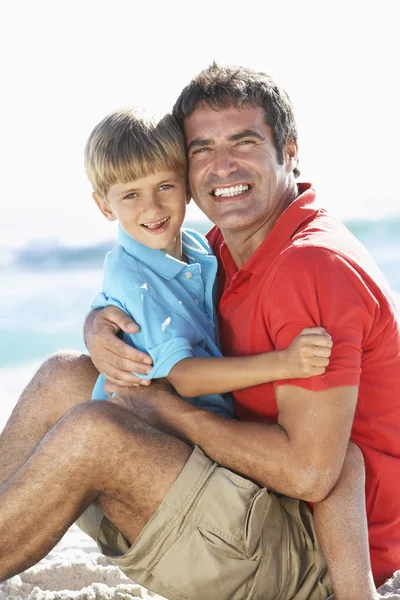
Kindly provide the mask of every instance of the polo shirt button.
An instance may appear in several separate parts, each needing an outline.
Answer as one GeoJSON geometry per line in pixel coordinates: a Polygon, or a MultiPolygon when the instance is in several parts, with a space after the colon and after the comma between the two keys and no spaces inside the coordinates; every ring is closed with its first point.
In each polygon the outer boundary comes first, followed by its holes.
{"type": "Polygon", "coordinates": [[[185,273],[185,278],[188,279],[192,278],[192,273],[189,271],[185,273]]]}
{"type": "Polygon", "coordinates": [[[196,298],[195,297],[194,302],[198,305],[199,304],[199,300],[196,298]]]}

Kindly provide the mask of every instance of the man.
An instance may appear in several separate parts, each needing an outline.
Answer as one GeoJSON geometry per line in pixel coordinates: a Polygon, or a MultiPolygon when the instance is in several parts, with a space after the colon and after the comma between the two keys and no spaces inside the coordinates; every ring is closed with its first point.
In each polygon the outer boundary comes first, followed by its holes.
{"type": "MultiPolygon", "coordinates": [[[[24,494],[29,477],[36,480],[52,462],[61,485],[70,484],[69,505],[50,498],[43,498],[43,528],[26,543],[26,525],[13,533],[13,540],[24,540],[24,555],[17,568],[37,560],[50,535],[64,530],[93,500],[128,539],[136,539],[189,458],[188,447],[176,438],[180,437],[203,448],[212,459],[278,492],[312,501],[323,499],[338,479],[350,434],[363,450],[366,463],[371,547],[378,582],[392,573],[399,559],[398,509],[394,492],[398,487],[399,382],[395,372],[399,365],[399,328],[390,299],[377,288],[365,252],[341,229],[339,235],[328,216],[312,207],[313,190],[295,185],[297,158],[297,137],[289,101],[281,94],[286,111],[283,125],[274,112],[274,97],[279,91],[272,86],[271,114],[266,114],[252,93],[254,83],[265,78],[244,69],[236,75],[244,104],[237,106],[231,97],[213,98],[212,81],[224,75],[214,66],[202,75],[203,103],[196,103],[200,90],[193,85],[184,91],[174,110],[177,118],[183,121],[189,155],[191,191],[197,203],[219,228],[210,237],[225,269],[221,273],[221,325],[225,352],[241,356],[281,347],[307,325],[324,325],[334,339],[334,353],[326,376],[303,386],[297,380],[288,385],[264,386],[236,394],[237,412],[245,421],[229,423],[207,414],[195,413],[180,398],[155,390],[150,396],[123,390],[123,399],[141,420],[109,403],[107,408],[79,403],[88,398],[97,373],[84,358],[57,357],[44,366],[24,395],[4,433],[7,452],[13,453],[13,464],[3,466],[5,522],[16,516],[12,506],[17,488],[24,494]],[[23,464],[52,425],[73,405],[77,405],[47,435],[31,460],[23,464]],[[12,437],[24,431],[24,447],[16,446],[12,437]],[[150,430],[144,421],[169,431],[173,436],[150,430]],[[139,489],[127,494],[126,489],[139,479],[139,489]],[[391,502],[386,515],[380,512],[384,500],[391,502]],[[250,82],[243,94],[242,72],[250,82]],[[36,423],[39,406],[46,416],[36,423]],[[382,410],[373,399],[379,393],[382,410]],[[364,380],[360,380],[362,354],[364,380]],[[53,384],[57,386],[58,400],[54,397],[53,384]],[[75,453],[62,452],[65,445],[75,453]],[[25,426],[32,417],[32,430],[25,426]],[[384,477],[380,477],[378,466],[383,468],[384,477]],[[145,478],[151,464],[151,478],[145,478]],[[72,385],[66,373],[75,378],[72,385]]],[[[88,342],[95,362],[113,383],[136,381],[122,371],[147,369],[144,355],[125,347],[120,359],[120,345],[108,333],[128,326],[125,319],[111,311],[89,317],[88,342]],[[105,337],[107,350],[98,350],[105,337]]],[[[312,598],[311,594],[284,589],[282,598],[312,598]]],[[[17,559],[12,556],[1,561],[10,570],[17,559]]],[[[163,565],[156,575],[163,580],[169,574],[163,565]]],[[[225,82],[235,80],[234,71],[225,71],[225,82]]]]}
{"type": "MultiPolygon", "coordinates": [[[[264,76],[244,69],[220,69],[216,65],[198,75],[182,93],[173,110],[184,130],[188,148],[190,189],[197,204],[216,226],[208,236],[220,261],[220,316],[221,336],[225,355],[249,355],[275,348],[283,348],[303,327],[324,326],[333,337],[333,349],[327,374],[307,380],[275,383],[235,392],[235,409],[243,422],[219,424],[205,414],[200,424],[179,418],[168,403],[152,407],[160,421],[167,421],[173,432],[202,447],[211,458],[282,493],[299,498],[316,500],[325,497],[338,477],[349,437],[362,449],[366,466],[366,495],[372,568],[378,585],[400,567],[400,407],[400,336],[398,315],[380,272],[366,251],[344,227],[314,205],[315,193],[309,185],[294,183],[297,170],[297,131],[289,98],[264,76]],[[263,422],[259,430],[247,421],[263,422]]],[[[123,373],[111,350],[105,351],[101,336],[90,339],[92,359],[113,380],[134,381],[127,373],[123,373]],[[109,355],[111,366],[105,365],[109,355]]],[[[115,345],[116,353],[124,357],[123,370],[137,370],[133,352],[115,345]]],[[[105,331],[107,316],[94,317],[94,330],[105,331]]],[[[123,327],[122,315],[117,319],[123,327]]]]}

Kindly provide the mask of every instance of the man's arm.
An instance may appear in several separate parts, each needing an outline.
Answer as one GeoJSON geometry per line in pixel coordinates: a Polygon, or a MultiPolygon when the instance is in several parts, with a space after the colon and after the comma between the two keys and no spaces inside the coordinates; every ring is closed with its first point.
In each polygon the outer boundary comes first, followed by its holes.
{"type": "Polygon", "coordinates": [[[136,323],[131,319],[127,313],[115,306],[110,306],[106,308],[93,310],[87,315],[84,326],[84,339],[94,365],[109,381],[115,384],[124,386],[149,385],[150,381],[142,380],[132,373],[133,371],[145,374],[152,363],[151,357],[120,340],[117,335],[120,330],[130,334],[136,333],[139,329],[136,323]]]}
{"type": "Polygon", "coordinates": [[[357,398],[358,387],[354,386],[333,388],[325,391],[314,392],[290,385],[279,386],[276,391],[279,414],[278,422],[274,424],[226,420],[189,404],[177,396],[170,393],[152,395],[152,389],[146,390],[113,389],[118,395],[124,397],[124,405],[145,420],[194,445],[198,445],[215,461],[256,481],[262,485],[290,496],[316,502],[324,499],[335,483],[340,473],[349,440],[357,398]]]}

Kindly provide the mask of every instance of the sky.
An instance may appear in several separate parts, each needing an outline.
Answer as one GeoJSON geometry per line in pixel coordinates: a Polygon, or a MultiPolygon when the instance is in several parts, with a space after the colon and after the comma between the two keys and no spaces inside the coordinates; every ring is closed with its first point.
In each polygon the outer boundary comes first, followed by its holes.
{"type": "MultiPolygon", "coordinates": [[[[320,203],[342,219],[357,218],[377,219],[400,214],[398,182],[399,110],[399,66],[400,49],[396,0],[375,2],[342,1],[244,1],[204,0],[200,2],[103,0],[15,0],[0,5],[1,90],[1,124],[0,147],[2,168],[0,242],[23,247],[29,240],[52,237],[72,245],[81,245],[112,236],[110,226],[94,206],[83,166],[83,147],[92,128],[107,112],[125,106],[147,107],[164,112],[170,110],[178,94],[191,77],[214,60],[222,64],[242,65],[271,74],[289,91],[298,121],[301,179],[315,183],[320,203]]],[[[187,216],[200,217],[192,202],[187,216]]]]}

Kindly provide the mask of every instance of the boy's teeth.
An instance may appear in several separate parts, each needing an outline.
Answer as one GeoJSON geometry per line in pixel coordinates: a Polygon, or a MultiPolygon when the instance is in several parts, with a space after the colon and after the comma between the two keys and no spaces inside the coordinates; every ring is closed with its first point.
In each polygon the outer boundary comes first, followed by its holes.
{"type": "Polygon", "coordinates": [[[249,185],[236,185],[238,186],[234,186],[227,188],[218,188],[214,191],[214,195],[217,197],[224,196],[224,197],[237,195],[249,189],[249,185]]]}
{"type": "Polygon", "coordinates": [[[158,228],[164,224],[168,221],[169,217],[166,218],[157,222],[151,223],[143,223],[143,226],[150,229],[154,229],[158,228]]]}

